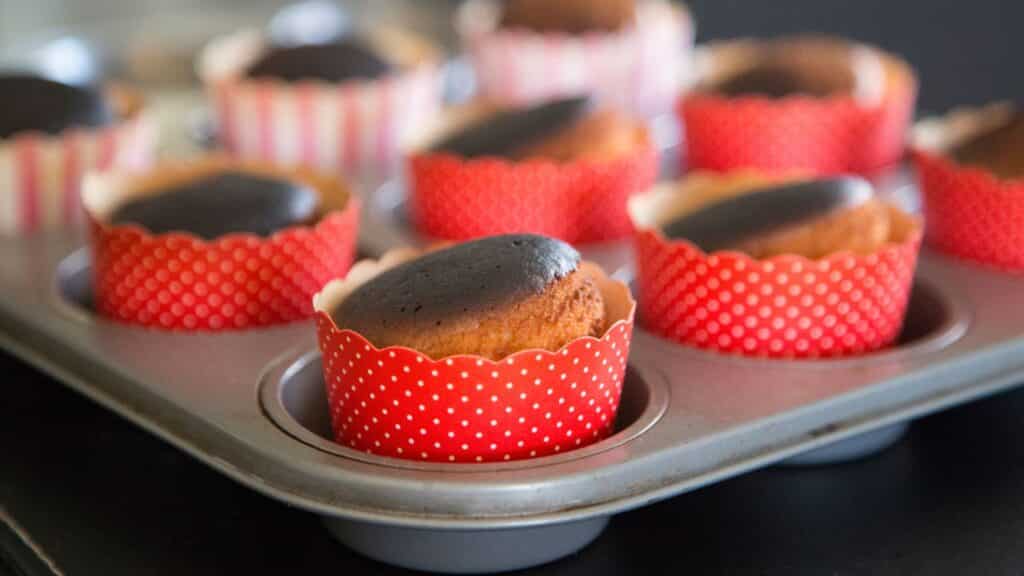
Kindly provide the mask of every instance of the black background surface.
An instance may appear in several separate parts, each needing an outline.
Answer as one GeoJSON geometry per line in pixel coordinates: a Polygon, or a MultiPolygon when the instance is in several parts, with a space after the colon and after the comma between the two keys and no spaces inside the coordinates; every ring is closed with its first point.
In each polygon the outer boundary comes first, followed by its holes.
{"type": "MultiPolygon", "coordinates": [[[[989,399],[917,422],[906,439],[878,457],[846,465],[811,469],[768,469],[617,517],[596,543],[575,556],[528,573],[541,575],[703,574],[1024,574],[1024,439],[1021,434],[1024,390],[989,399]]],[[[361,558],[333,542],[315,518],[248,491],[10,358],[0,355],[4,394],[0,404],[0,505],[23,525],[67,574],[137,575],[142,574],[397,574],[404,573],[361,558]]],[[[1024,3],[951,1],[699,0],[692,3],[701,39],[813,31],[836,33],[879,44],[908,58],[921,75],[921,109],[930,112],[997,99],[1015,99],[1024,92],[1024,77],[1016,68],[1024,43],[1018,29],[1024,21],[1024,3]]]]}
{"type": "Polygon", "coordinates": [[[1024,75],[1019,73],[1019,60],[1024,52],[1024,36],[1020,33],[1024,19],[1024,2],[1004,0],[695,0],[689,3],[697,21],[698,41],[745,36],[766,36],[813,31],[841,35],[876,44],[907,58],[918,70],[921,82],[920,109],[927,113],[941,112],[955,106],[981,103],[997,99],[1019,100],[1024,93],[1024,75]]]}

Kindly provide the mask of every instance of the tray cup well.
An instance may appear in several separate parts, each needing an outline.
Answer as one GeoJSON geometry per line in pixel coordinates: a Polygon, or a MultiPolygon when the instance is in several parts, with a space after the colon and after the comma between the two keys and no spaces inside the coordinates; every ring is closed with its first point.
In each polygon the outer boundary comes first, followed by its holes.
{"type": "MultiPolygon", "coordinates": [[[[485,573],[526,568],[549,562],[573,553],[586,546],[599,535],[609,521],[609,516],[599,516],[585,520],[521,527],[471,530],[407,527],[324,516],[323,522],[334,537],[357,552],[383,562],[413,569],[450,573],[485,573]]],[[[417,471],[471,472],[481,470],[491,472],[540,466],[586,457],[625,444],[651,428],[662,416],[668,404],[668,388],[657,378],[646,378],[632,367],[628,367],[612,436],[586,447],[555,455],[504,463],[462,464],[423,462],[372,455],[334,443],[319,353],[309,352],[272,371],[264,381],[260,396],[265,412],[283,430],[300,441],[332,454],[373,464],[417,471]]]]}
{"type": "MultiPolygon", "coordinates": [[[[913,354],[940,350],[958,339],[966,329],[967,319],[964,311],[949,299],[943,292],[926,282],[916,281],[912,288],[903,327],[894,346],[867,356],[904,351],[913,354]]],[[[783,461],[780,465],[797,467],[808,466],[822,466],[846,463],[875,455],[894,445],[906,435],[910,422],[899,422],[826,445],[783,461]]]]}

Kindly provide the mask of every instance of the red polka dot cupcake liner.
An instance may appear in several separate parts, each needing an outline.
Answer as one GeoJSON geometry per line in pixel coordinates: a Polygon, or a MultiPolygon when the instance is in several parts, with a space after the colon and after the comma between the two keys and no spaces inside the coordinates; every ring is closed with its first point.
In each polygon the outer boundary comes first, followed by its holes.
{"type": "Polygon", "coordinates": [[[82,211],[80,189],[84,175],[91,171],[118,169],[138,169],[149,165],[154,155],[157,136],[156,124],[144,110],[141,97],[126,89],[113,87],[108,90],[108,98],[120,118],[112,125],[97,129],[74,128],[55,135],[33,132],[23,133],[0,141],[0,234],[25,234],[43,230],[84,230],[86,220],[82,211]]]}
{"type": "Polygon", "coordinates": [[[422,234],[441,239],[462,240],[491,235],[520,232],[547,235],[575,244],[615,240],[629,236],[633,229],[625,208],[629,197],[648,188],[655,182],[658,172],[658,154],[652,145],[646,145],[621,158],[605,161],[580,160],[564,163],[536,159],[513,161],[497,158],[464,159],[453,155],[425,153],[412,156],[409,162],[410,208],[415,225],[422,234]]]}
{"type": "Polygon", "coordinates": [[[320,170],[353,173],[387,174],[398,167],[401,158],[400,149],[439,111],[442,80],[439,56],[432,47],[407,34],[386,30],[376,30],[371,39],[380,50],[400,63],[401,71],[380,79],[331,83],[313,80],[289,83],[245,78],[243,72],[267,50],[267,41],[259,31],[247,30],[215,40],[203,50],[198,67],[215,115],[221,146],[231,156],[283,165],[299,164],[320,170]]]}
{"type": "Polygon", "coordinates": [[[339,181],[301,170],[284,173],[258,165],[242,164],[215,159],[192,164],[164,165],[147,174],[110,173],[87,178],[83,199],[90,217],[96,309],[100,315],[117,321],[157,329],[179,331],[219,331],[248,329],[302,320],[313,316],[311,297],[328,281],[346,275],[354,259],[358,231],[359,201],[339,181]],[[249,234],[233,234],[209,241],[187,233],[153,234],[137,225],[111,225],[104,220],[106,215],[125,199],[157,186],[189,179],[228,166],[300,178],[321,191],[324,214],[315,225],[291,227],[264,238],[249,234]]]}
{"type": "Polygon", "coordinates": [[[580,337],[557,351],[527,349],[497,361],[470,355],[434,359],[407,347],[378,348],[355,331],[339,328],[328,313],[361,283],[417,253],[408,251],[387,253],[380,261],[359,262],[346,280],[330,283],[316,298],[319,345],[323,355],[323,368],[335,440],[340,444],[363,452],[399,458],[438,462],[497,462],[549,455],[576,449],[603,439],[612,432],[625,373],[636,306],[625,284],[611,280],[595,265],[586,262],[581,266],[597,281],[605,299],[608,316],[614,320],[600,338],[580,337]]]}
{"type": "MultiPolygon", "coordinates": [[[[699,89],[681,97],[677,109],[685,128],[686,145],[684,165],[692,169],[723,171],[755,169],[765,172],[803,171],[823,175],[850,173],[871,174],[899,161],[903,156],[906,133],[913,114],[917,88],[914,73],[905,62],[873,48],[862,46],[854,48],[862,86],[853,94],[818,98],[797,95],[778,98],[756,96],[727,97],[699,89]]],[[[702,81],[735,66],[734,62],[748,60],[760,44],[754,41],[737,41],[711,46],[702,56],[702,81]]]]}
{"type": "Polygon", "coordinates": [[[538,33],[521,29],[500,28],[501,4],[493,0],[469,0],[456,13],[455,26],[475,71],[481,94],[490,100],[511,105],[525,105],[582,93],[592,94],[605,104],[643,115],[652,115],[669,111],[681,87],[688,81],[694,34],[693,21],[684,6],[658,0],[645,0],[637,4],[637,24],[620,32],[599,32],[577,35],[561,33],[538,33]]]}
{"type": "Polygon", "coordinates": [[[943,154],[951,147],[1011,113],[1013,109],[1008,105],[994,105],[987,108],[957,111],[944,118],[924,121],[917,127],[912,155],[917,174],[926,224],[926,243],[944,253],[1011,272],[1024,272],[1024,179],[1003,179],[981,168],[962,165],[943,154]]]}
{"type": "Polygon", "coordinates": [[[656,335],[686,345],[730,354],[774,358],[817,358],[856,355],[886,347],[898,337],[905,315],[921,240],[920,225],[905,213],[894,209],[893,215],[902,230],[891,242],[875,253],[864,255],[842,252],[815,260],[796,255],[783,255],[761,260],[731,250],[706,253],[686,240],[667,239],[659,229],[679,212],[673,209],[687,193],[685,182],[682,188],[668,185],[630,203],[638,229],[635,238],[637,281],[641,325],[656,335]]]}

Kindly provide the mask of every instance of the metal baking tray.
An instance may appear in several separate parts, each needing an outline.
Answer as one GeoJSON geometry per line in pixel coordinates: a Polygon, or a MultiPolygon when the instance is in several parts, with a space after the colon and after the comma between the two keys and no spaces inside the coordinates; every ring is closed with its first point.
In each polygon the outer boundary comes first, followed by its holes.
{"type": "Polygon", "coordinates": [[[923,253],[903,343],[889,350],[853,360],[781,361],[735,358],[684,348],[636,330],[617,434],[591,447],[550,457],[502,464],[429,464],[401,461],[354,452],[327,440],[327,409],[311,323],[237,333],[209,334],[162,333],[113,323],[92,316],[89,259],[80,239],[56,233],[0,240],[0,345],[65,383],[258,492],[322,515],[337,537],[365,555],[404,566],[452,572],[479,572],[523,567],[554,559],[580,548],[598,534],[610,515],[699,487],[844,439],[1008,388],[1024,379],[1024,293],[1021,279],[923,253]]]}

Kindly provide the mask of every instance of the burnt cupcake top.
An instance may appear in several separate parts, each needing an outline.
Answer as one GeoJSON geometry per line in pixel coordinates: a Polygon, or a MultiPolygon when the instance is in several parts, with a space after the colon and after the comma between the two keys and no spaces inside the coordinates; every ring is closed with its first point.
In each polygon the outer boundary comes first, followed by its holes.
{"type": "Polygon", "coordinates": [[[782,230],[807,224],[866,203],[874,197],[870,184],[859,178],[845,177],[765,186],[750,189],[741,194],[712,202],[667,223],[661,228],[666,237],[685,239],[707,252],[735,248],[749,241],[782,230]]]}
{"type": "Polygon", "coordinates": [[[862,88],[861,83],[868,83],[863,88],[874,88],[877,74],[884,74],[880,56],[865,47],[830,38],[808,36],[776,39],[757,42],[727,42],[714,50],[716,72],[702,83],[702,89],[729,97],[754,95],[772,98],[781,98],[798,95],[822,98],[840,94],[854,94],[862,88]]]}
{"type": "Polygon", "coordinates": [[[251,78],[267,78],[288,82],[296,82],[306,80],[317,80],[333,83],[338,83],[350,80],[372,80],[383,76],[393,71],[392,63],[377,53],[366,40],[358,37],[349,37],[330,43],[272,47],[260,58],[249,66],[245,71],[245,76],[251,78]]]}
{"type": "Polygon", "coordinates": [[[226,169],[205,175],[131,199],[117,206],[110,215],[109,222],[113,224],[136,224],[155,234],[171,232],[186,232],[208,240],[234,233],[247,233],[265,237],[289,227],[309,223],[316,218],[319,208],[319,194],[310,186],[296,181],[238,170],[226,169]]]}
{"type": "Polygon", "coordinates": [[[8,138],[19,133],[35,131],[55,135],[72,128],[101,128],[114,122],[115,114],[103,93],[95,88],[74,86],[32,75],[14,73],[6,74],[0,73],[0,138],[8,138]]]}
{"type": "Polygon", "coordinates": [[[770,62],[763,65],[757,66],[730,78],[715,87],[715,91],[726,96],[760,95],[772,98],[780,98],[799,94],[816,97],[825,97],[839,93],[847,93],[853,90],[853,76],[839,69],[828,75],[818,75],[795,69],[780,62],[770,62]]]}
{"type": "Polygon", "coordinates": [[[514,157],[532,145],[551,137],[584,118],[590,109],[590,100],[584,96],[551,101],[530,107],[500,110],[448,135],[431,147],[431,151],[452,154],[468,158],[489,156],[514,157]]]}
{"type": "Polygon", "coordinates": [[[464,158],[496,157],[514,160],[543,159],[555,162],[569,162],[577,160],[604,161],[615,159],[652,144],[646,124],[619,111],[609,108],[596,108],[587,97],[573,97],[522,108],[493,110],[483,103],[459,108],[452,114],[456,119],[461,115],[472,119],[449,133],[428,148],[427,152],[452,154],[464,158]]]}
{"type": "Polygon", "coordinates": [[[636,0],[505,0],[502,13],[501,26],[508,28],[522,28],[537,32],[562,32],[572,34],[580,34],[590,32],[608,32],[618,30],[632,24],[636,17],[636,0]]]}
{"type": "Polygon", "coordinates": [[[1002,178],[1017,178],[1024,177],[1024,113],[1016,109],[1003,122],[975,134],[950,150],[950,156],[958,163],[983,168],[1002,178]]]}
{"type": "Polygon", "coordinates": [[[384,271],[349,294],[330,314],[339,327],[379,326],[397,329],[435,325],[459,318],[471,317],[542,293],[552,283],[572,273],[580,264],[580,255],[575,249],[561,241],[538,235],[520,234],[488,237],[432,252],[384,271]]]}

